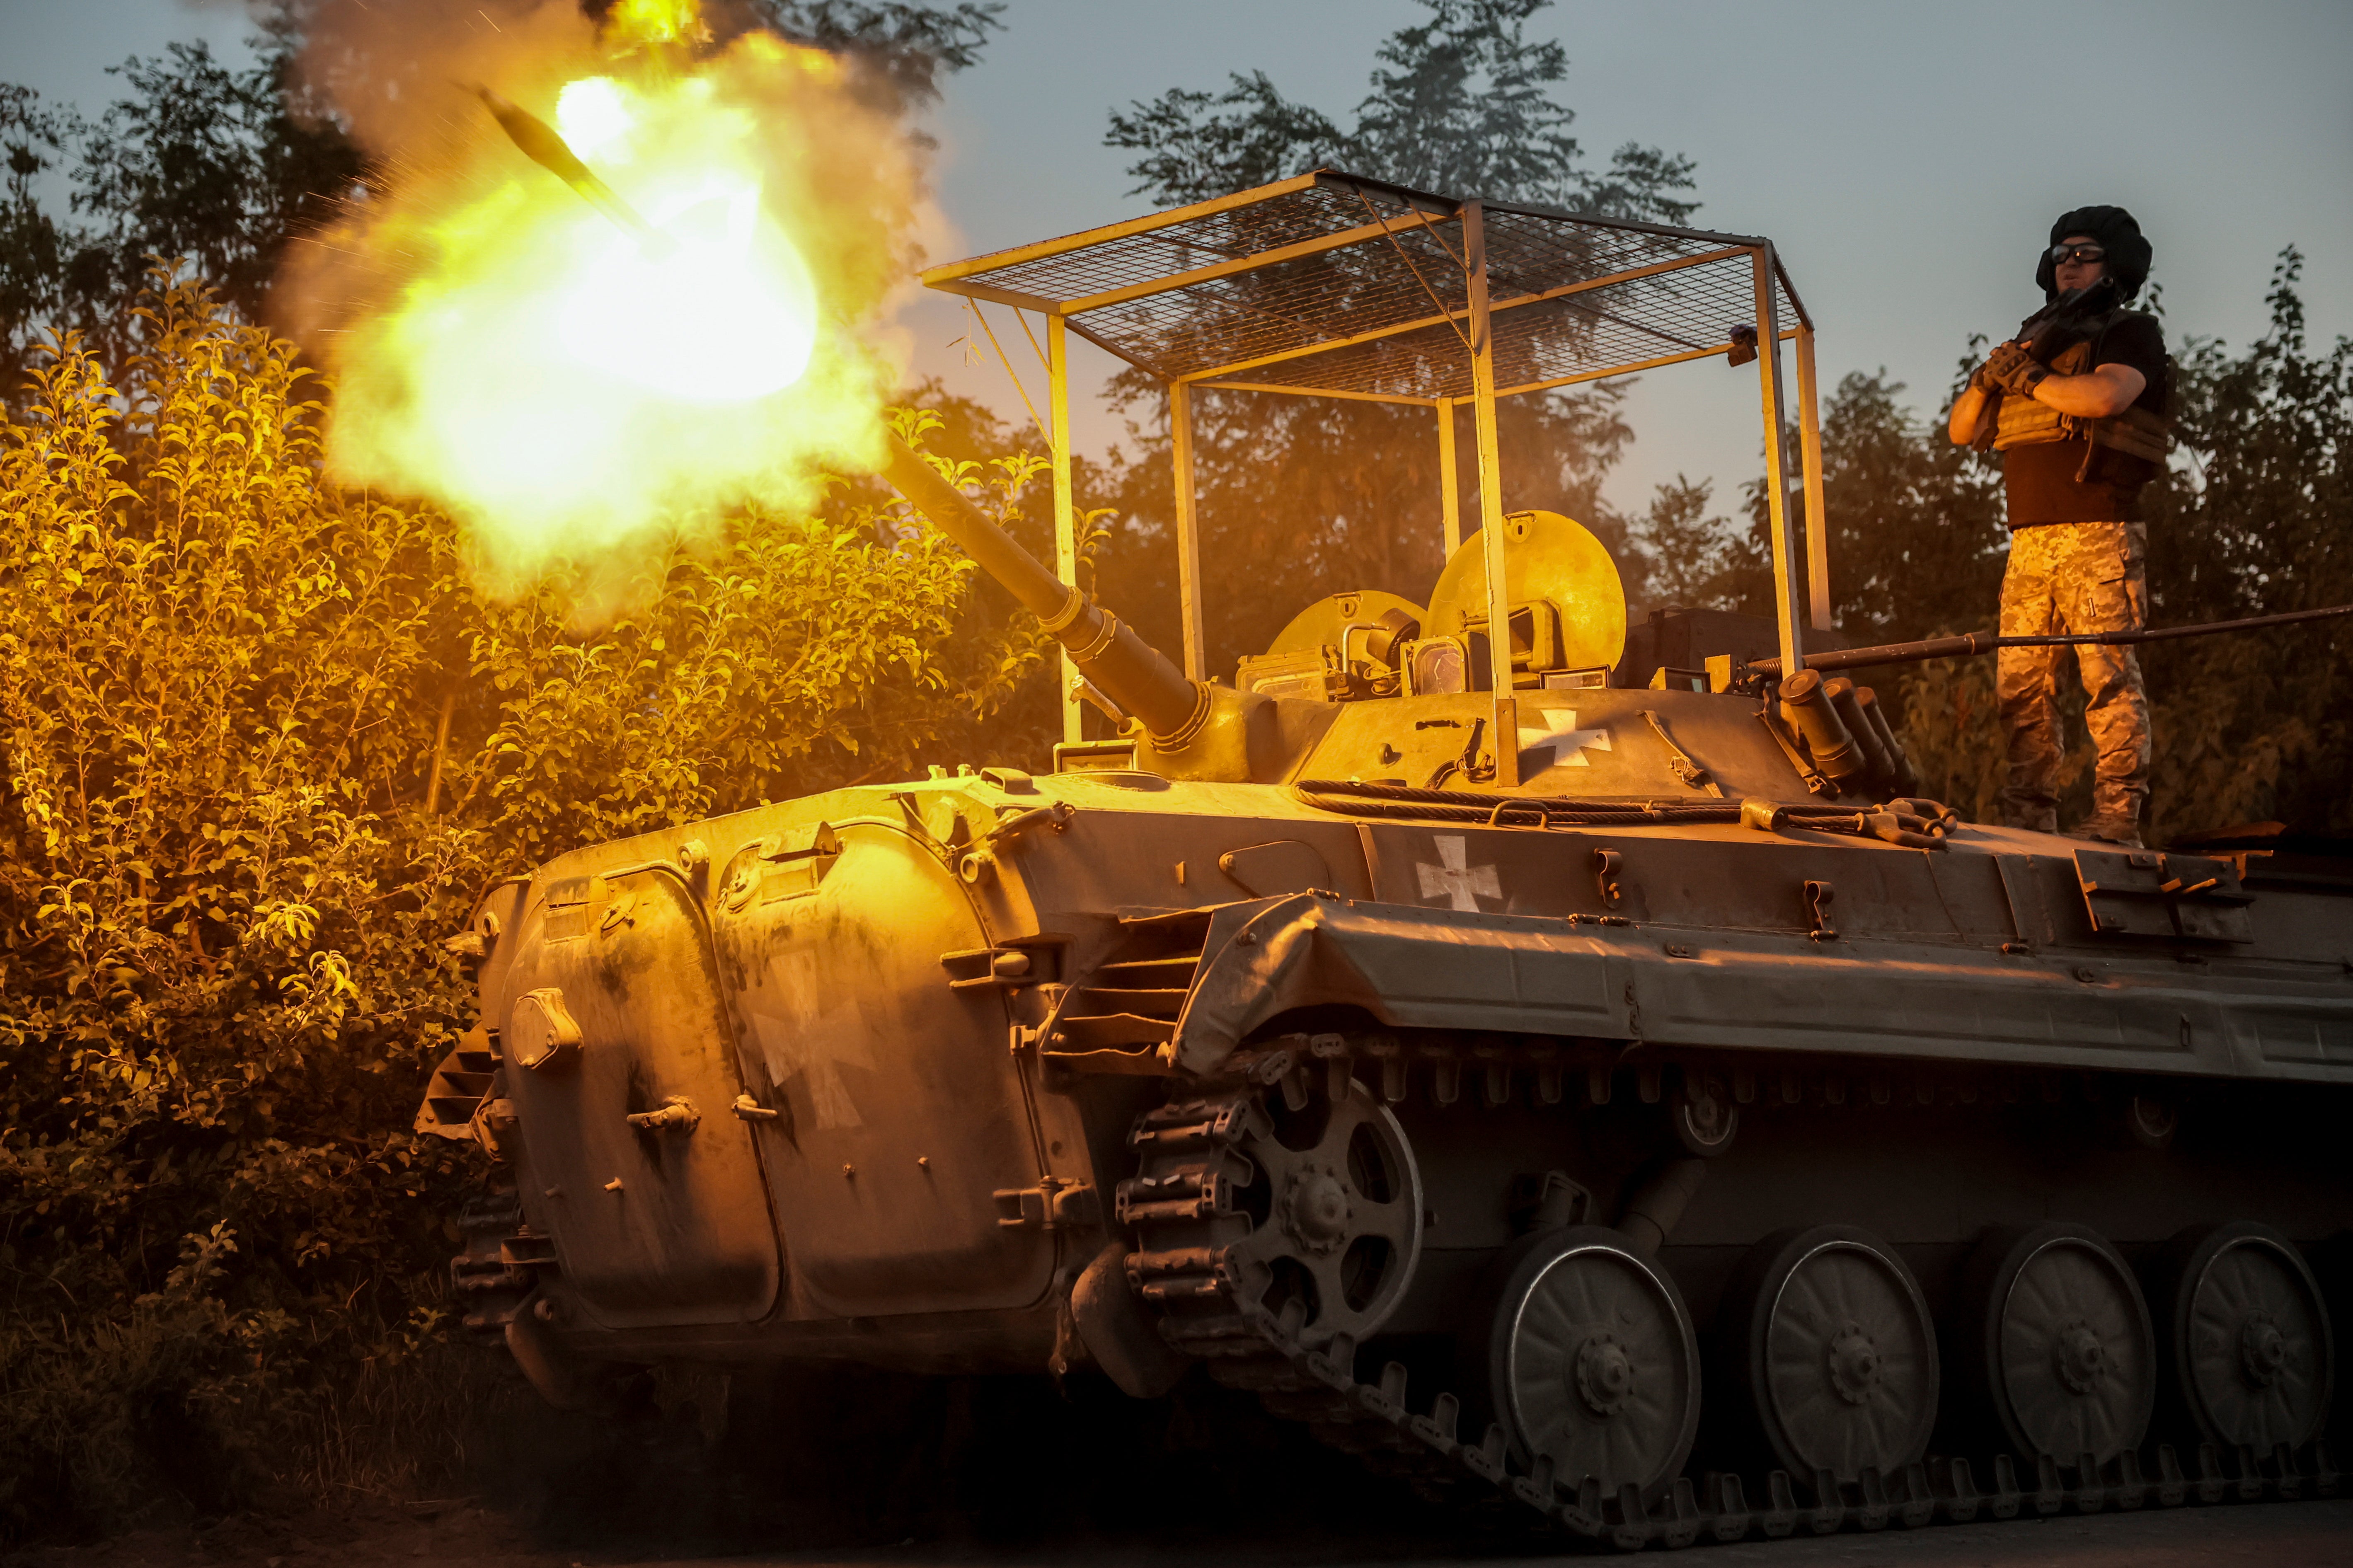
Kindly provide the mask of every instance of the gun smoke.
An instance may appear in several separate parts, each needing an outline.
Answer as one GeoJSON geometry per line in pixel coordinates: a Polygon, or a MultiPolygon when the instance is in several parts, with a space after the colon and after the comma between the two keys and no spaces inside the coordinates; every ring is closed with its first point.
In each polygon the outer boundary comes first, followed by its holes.
{"type": "Polygon", "coordinates": [[[510,592],[559,563],[583,566],[615,598],[659,539],[705,534],[742,506],[799,509],[816,500],[828,470],[869,471],[883,460],[882,409],[906,356],[892,316],[939,223],[902,98],[878,69],[755,29],[712,27],[694,0],[621,0],[594,20],[573,1],[326,0],[307,23],[301,89],[332,109],[383,172],[332,229],[292,249],[272,310],[324,363],[335,383],[328,461],[335,479],[438,503],[467,525],[483,582],[510,592]],[[565,181],[524,154],[501,106],[553,129],[594,179],[565,181]]]}

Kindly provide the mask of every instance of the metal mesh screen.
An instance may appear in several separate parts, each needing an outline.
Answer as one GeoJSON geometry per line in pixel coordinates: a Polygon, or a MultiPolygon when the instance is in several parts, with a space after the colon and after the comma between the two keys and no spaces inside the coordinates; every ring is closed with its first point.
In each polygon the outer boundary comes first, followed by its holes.
{"type": "MultiPolygon", "coordinates": [[[[1235,260],[1327,236],[1367,221],[1354,187],[1325,183],[1133,235],[1110,239],[971,275],[973,280],[1062,303],[1138,283],[1161,279],[1221,261],[1235,260]]],[[[1394,211],[1402,205],[1391,197],[1388,204],[1394,211]]]]}
{"type": "MultiPolygon", "coordinates": [[[[1103,294],[1363,229],[1367,236],[1345,244],[1071,313],[1073,329],[1163,379],[1202,376],[1293,390],[1418,399],[1471,395],[1461,204],[1327,174],[1312,185],[1135,235],[1120,236],[965,275],[963,281],[1066,307],[1103,294]]],[[[1487,258],[1499,389],[1597,375],[1674,355],[1722,351],[1735,323],[1755,321],[1752,261],[1746,251],[1645,277],[1619,276],[1709,255],[1745,243],[1740,237],[1626,227],[1536,209],[1493,205],[1484,210],[1487,258]]],[[[1777,279],[1783,329],[1799,321],[1799,307],[1777,279]]]]}

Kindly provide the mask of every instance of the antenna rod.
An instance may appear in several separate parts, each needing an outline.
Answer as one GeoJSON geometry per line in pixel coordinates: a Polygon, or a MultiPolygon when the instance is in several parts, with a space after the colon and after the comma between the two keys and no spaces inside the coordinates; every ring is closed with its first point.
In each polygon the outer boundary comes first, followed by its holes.
{"type": "MultiPolygon", "coordinates": [[[[1808,651],[1803,658],[1807,668],[1829,671],[1980,655],[2006,647],[2081,645],[2119,646],[2263,628],[2353,615],[2353,604],[2227,621],[2137,631],[2001,637],[1988,631],[1843,650],[1808,651]]],[[[1746,661],[1735,668],[1754,676],[1775,678],[1781,674],[1781,660],[1777,657],[1746,661]]]]}

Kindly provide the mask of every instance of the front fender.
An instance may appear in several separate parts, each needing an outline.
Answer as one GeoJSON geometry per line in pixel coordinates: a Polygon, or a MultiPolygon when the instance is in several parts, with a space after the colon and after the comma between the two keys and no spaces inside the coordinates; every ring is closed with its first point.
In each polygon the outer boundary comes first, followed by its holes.
{"type": "Polygon", "coordinates": [[[1250,1034],[1282,1013],[1314,1005],[1354,1005],[1388,1026],[1627,1037],[1640,1036],[1627,943],[1620,929],[1573,927],[1553,921],[1353,900],[1311,892],[1225,907],[1211,921],[1201,968],[1163,1057],[1173,1066],[1196,1074],[1214,1074],[1250,1034]]]}
{"type": "Polygon", "coordinates": [[[1358,901],[1313,892],[1228,906],[1215,912],[1196,980],[1163,1058],[1178,1070],[1214,1076],[1241,1042],[1284,1013],[1314,1005],[1352,1005],[1387,1026],[1587,1037],[1734,1050],[2195,1075],[2353,1081],[2343,984],[2187,972],[2168,955],[2103,954],[2096,969],[2067,955],[2015,955],[1948,942],[1852,939],[1820,942],[1797,932],[1646,927],[1358,901]]]}

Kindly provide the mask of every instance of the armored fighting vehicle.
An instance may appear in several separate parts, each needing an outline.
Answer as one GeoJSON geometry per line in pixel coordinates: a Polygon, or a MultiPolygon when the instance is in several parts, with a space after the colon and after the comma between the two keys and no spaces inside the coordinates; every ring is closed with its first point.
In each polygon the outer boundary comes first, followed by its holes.
{"type": "Polygon", "coordinates": [[[1963,823],[1918,791],[1884,703],[1825,666],[1868,667],[1872,651],[1807,652],[1827,609],[1810,322],[1768,242],[1439,196],[1328,171],[935,271],[930,282],[1047,318],[1064,573],[1028,556],[920,457],[899,447],[888,478],[1060,640],[1072,716],[1050,769],[944,768],[575,851],[490,893],[455,944],[478,958],[480,1016],[432,1081],[419,1129],[481,1144],[492,1173],[454,1272],[471,1325],[498,1333],[549,1400],[593,1407],[618,1366],[845,1361],[922,1373],[1095,1371],[1139,1400],[1211,1377],[1433,1498],[1484,1500],[1616,1545],[2334,1489],[2325,1431],[2337,1374],[2324,1245],[2353,1220],[2353,1182],[2335,1143],[2353,1072],[2353,882],[2339,861],[2145,851],[1963,823]],[[1205,679],[1187,420],[1196,385],[1428,405],[1451,472],[1457,402],[1471,405],[1479,501],[1428,600],[1336,591],[1226,681],[1205,679]],[[1632,628],[1608,552],[1570,519],[1504,508],[1493,399],[1662,363],[1757,363],[1778,591],[1773,623],[1662,614],[1632,628]],[[1074,330],[1170,383],[1187,623],[1183,668],[1071,585],[1064,331],[1074,330]],[[1800,505],[1784,471],[1783,342],[1795,342],[1800,505]],[[1081,698],[1121,717],[1120,733],[1087,738],[1081,698]]]}

